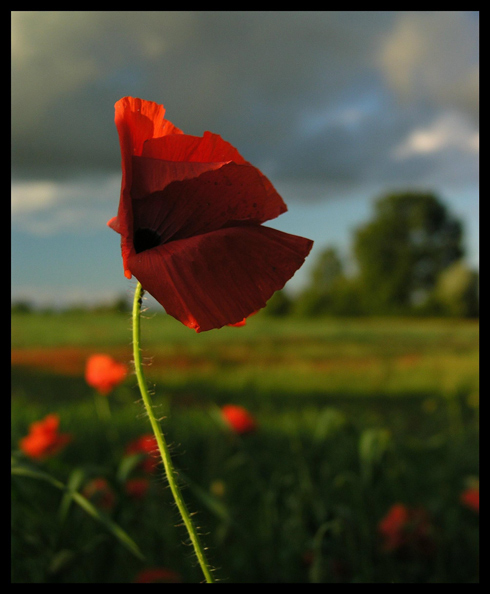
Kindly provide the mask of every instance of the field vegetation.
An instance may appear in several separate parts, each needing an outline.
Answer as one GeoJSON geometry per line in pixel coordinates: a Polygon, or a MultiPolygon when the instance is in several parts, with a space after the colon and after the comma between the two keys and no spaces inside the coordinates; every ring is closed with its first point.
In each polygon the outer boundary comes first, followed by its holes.
{"type": "MultiPolygon", "coordinates": [[[[196,334],[166,315],[146,312],[142,325],[143,354],[157,412],[169,442],[190,509],[195,512],[217,579],[226,583],[473,583],[478,581],[478,507],[468,505],[464,492],[478,492],[479,463],[478,400],[478,322],[474,320],[414,318],[274,318],[258,313],[243,326],[196,334]],[[228,403],[245,407],[256,422],[256,430],[241,434],[226,423],[221,408],[228,403]],[[408,520],[395,522],[395,511],[403,510],[408,520]]],[[[129,366],[131,358],[130,319],[126,313],[13,313],[12,318],[12,582],[17,583],[123,583],[148,580],[199,582],[202,578],[178,521],[160,467],[147,474],[140,463],[145,454],[128,456],[128,445],[151,431],[131,372],[108,396],[100,396],[84,379],[86,361],[94,353],[104,353],[129,366]],[[52,414],[59,415],[59,430],[71,436],[64,449],[42,460],[29,458],[19,445],[32,423],[52,414]],[[140,572],[154,568],[160,572],[149,575],[140,572]]]]}

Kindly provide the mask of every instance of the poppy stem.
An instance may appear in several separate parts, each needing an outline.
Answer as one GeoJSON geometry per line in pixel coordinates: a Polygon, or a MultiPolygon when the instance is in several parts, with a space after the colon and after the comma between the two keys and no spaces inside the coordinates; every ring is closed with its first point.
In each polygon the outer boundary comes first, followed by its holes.
{"type": "Polygon", "coordinates": [[[107,423],[109,423],[111,419],[111,413],[109,404],[107,396],[102,395],[96,392],[95,391],[94,398],[96,411],[100,421],[107,423]]]}
{"type": "Polygon", "coordinates": [[[100,422],[104,425],[110,445],[114,448],[117,441],[117,431],[115,425],[111,421],[112,414],[110,408],[109,400],[107,396],[95,392],[94,395],[95,408],[100,422]]]}
{"type": "Polygon", "coordinates": [[[187,530],[198,560],[207,583],[215,583],[205,556],[203,546],[181,493],[177,480],[177,475],[172,462],[168,446],[164,437],[161,427],[154,414],[152,400],[147,388],[146,381],[143,373],[140,343],[140,320],[141,302],[144,291],[139,281],[135,291],[132,314],[134,365],[140,391],[158,446],[162,459],[167,479],[173,496],[187,530]]]}

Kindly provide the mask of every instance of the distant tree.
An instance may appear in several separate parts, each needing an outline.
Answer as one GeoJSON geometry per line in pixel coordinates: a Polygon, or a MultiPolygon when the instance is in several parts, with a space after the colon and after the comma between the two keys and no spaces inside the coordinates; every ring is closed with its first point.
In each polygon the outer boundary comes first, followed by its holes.
{"type": "Polygon", "coordinates": [[[335,282],[343,273],[343,269],[342,262],[338,254],[336,249],[332,247],[328,247],[322,252],[318,256],[311,274],[312,284],[312,288],[319,293],[330,293],[335,282]]]}
{"type": "Polygon", "coordinates": [[[479,276],[477,272],[470,269],[463,261],[459,260],[440,273],[433,295],[433,300],[443,314],[456,317],[469,317],[473,318],[478,317],[479,311],[479,301],[478,297],[479,281],[479,276]]]}
{"type": "Polygon", "coordinates": [[[363,295],[358,277],[351,278],[341,275],[334,281],[330,295],[329,313],[338,316],[358,316],[366,313],[365,306],[363,300],[363,295]]]}
{"type": "Polygon", "coordinates": [[[311,273],[311,280],[309,286],[300,294],[294,305],[294,312],[300,315],[313,316],[326,314],[335,315],[358,315],[361,311],[357,282],[348,278],[344,275],[342,262],[335,248],[329,247],[318,255],[311,273]]]}
{"type": "Polygon", "coordinates": [[[293,313],[302,316],[312,317],[324,314],[328,312],[330,308],[330,300],[328,295],[322,294],[317,291],[312,287],[308,287],[298,296],[293,305],[292,309],[293,313]]]}
{"type": "Polygon", "coordinates": [[[275,292],[268,302],[266,308],[264,309],[264,313],[269,316],[273,316],[278,317],[285,316],[289,314],[291,310],[292,301],[290,297],[288,296],[284,290],[280,290],[275,292]]]}
{"type": "Polygon", "coordinates": [[[14,314],[27,314],[32,312],[33,310],[32,305],[31,303],[27,301],[21,300],[22,301],[17,301],[11,304],[11,313],[14,314]]]}
{"type": "Polygon", "coordinates": [[[91,312],[100,314],[115,313],[119,314],[121,313],[125,314],[129,312],[131,308],[128,300],[125,295],[120,295],[111,302],[97,305],[91,308],[91,312]]]}
{"type": "Polygon", "coordinates": [[[434,288],[441,272],[463,256],[461,223],[449,213],[447,209],[433,193],[410,192],[390,194],[379,199],[376,204],[374,219],[356,231],[354,239],[354,251],[358,264],[360,285],[364,301],[370,313],[406,313],[411,310],[414,304],[422,302],[427,299],[434,288]]]}
{"type": "Polygon", "coordinates": [[[115,312],[120,313],[128,313],[131,309],[130,304],[126,296],[125,295],[121,295],[115,300],[112,306],[112,308],[115,312]]]}

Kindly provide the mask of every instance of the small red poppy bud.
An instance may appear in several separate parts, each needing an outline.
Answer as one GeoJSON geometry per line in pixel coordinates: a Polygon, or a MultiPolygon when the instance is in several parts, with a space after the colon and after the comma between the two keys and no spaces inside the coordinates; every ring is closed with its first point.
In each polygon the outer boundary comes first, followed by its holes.
{"type": "Polygon", "coordinates": [[[58,430],[59,426],[59,417],[55,414],[49,414],[42,420],[31,423],[29,430],[29,434],[20,440],[19,445],[20,449],[28,456],[34,459],[42,460],[56,454],[64,448],[72,439],[71,435],[65,433],[61,434],[58,430]]]}
{"type": "Polygon", "coordinates": [[[128,371],[127,367],[123,364],[119,363],[107,354],[94,354],[87,360],[85,374],[86,382],[100,393],[104,395],[108,394],[119,384],[125,379],[128,371]]]}
{"type": "Polygon", "coordinates": [[[239,434],[246,434],[255,431],[257,425],[255,420],[249,412],[243,407],[236,405],[224,405],[221,410],[224,419],[233,431],[239,434]]]}

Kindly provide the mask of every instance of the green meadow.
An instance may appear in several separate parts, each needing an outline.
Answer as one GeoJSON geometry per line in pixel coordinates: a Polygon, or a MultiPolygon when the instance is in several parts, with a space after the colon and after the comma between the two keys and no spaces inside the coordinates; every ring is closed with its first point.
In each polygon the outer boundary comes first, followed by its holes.
{"type": "MultiPolygon", "coordinates": [[[[249,318],[246,325],[197,334],[166,315],[145,312],[142,322],[142,345],[148,383],[184,488],[184,495],[199,524],[217,580],[228,583],[478,583],[478,513],[461,503],[461,492],[479,482],[479,322],[451,319],[379,318],[272,318],[260,313],[249,318]],[[427,518],[424,548],[413,540],[395,550],[387,550],[378,524],[396,502],[423,511],[427,518]],[[257,420],[257,431],[244,435],[234,434],[223,421],[219,407],[229,403],[244,406],[257,420]]],[[[132,373],[107,397],[110,413],[101,414],[95,392],[84,382],[84,362],[91,353],[106,353],[127,364],[131,361],[131,322],[128,314],[68,313],[53,314],[12,314],[12,323],[12,539],[12,583],[129,583],[148,566],[173,570],[185,584],[202,581],[202,575],[187,543],[161,469],[152,475],[146,497],[134,501],[124,490],[127,479],[139,477],[137,461],[123,455],[127,443],[150,430],[132,373]],[[51,413],[60,415],[60,431],[72,434],[72,440],[56,457],[34,462],[19,451],[18,441],[29,432],[29,424],[51,413]],[[92,478],[105,478],[115,500],[109,508],[85,507],[77,499],[92,478]]]]}

